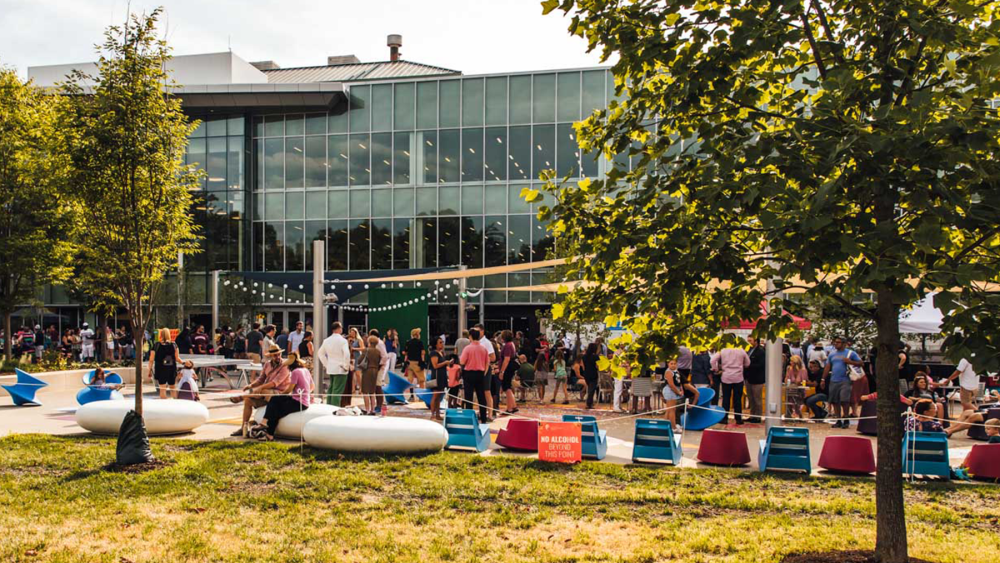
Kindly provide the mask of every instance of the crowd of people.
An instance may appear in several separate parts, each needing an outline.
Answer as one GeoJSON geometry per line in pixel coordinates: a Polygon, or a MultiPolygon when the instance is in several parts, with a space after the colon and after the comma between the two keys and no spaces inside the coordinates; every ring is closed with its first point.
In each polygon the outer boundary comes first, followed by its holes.
{"type": "MultiPolygon", "coordinates": [[[[11,345],[15,357],[37,364],[42,361],[47,352],[54,353],[66,361],[86,363],[100,362],[105,363],[121,363],[135,360],[134,343],[131,332],[122,326],[114,327],[107,325],[93,329],[86,321],[77,328],[66,328],[60,333],[54,324],[45,329],[37,324],[32,328],[24,326],[12,334],[11,345]]],[[[6,335],[0,329],[0,349],[4,346],[6,335]]]]}

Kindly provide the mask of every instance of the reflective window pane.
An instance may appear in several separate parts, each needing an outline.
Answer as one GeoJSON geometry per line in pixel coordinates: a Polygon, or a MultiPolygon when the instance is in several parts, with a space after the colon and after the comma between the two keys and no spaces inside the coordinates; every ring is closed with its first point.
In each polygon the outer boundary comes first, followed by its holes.
{"type": "Polygon", "coordinates": [[[486,79],[486,99],[485,103],[486,121],[486,125],[505,125],[507,122],[507,77],[494,77],[486,79]]]}
{"type": "Polygon", "coordinates": [[[544,122],[553,122],[555,119],[555,78],[553,74],[534,75],[533,88],[533,120],[535,123],[544,122]]]}
{"type": "Polygon", "coordinates": [[[312,270],[314,262],[312,248],[314,240],[326,240],[327,234],[327,229],[326,220],[321,221],[306,221],[304,225],[305,245],[305,269],[312,270]]]}
{"type": "MultiPolygon", "coordinates": [[[[252,131],[254,137],[263,137],[265,134],[264,124],[264,120],[263,116],[254,116],[253,119],[252,131]]],[[[192,133],[191,137],[197,136],[198,130],[197,130],[193,133],[192,133]]]]}
{"type": "Polygon", "coordinates": [[[437,188],[417,188],[416,193],[416,212],[418,216],[430,215],[432,216],[437,214],[437,188]]]}
{"type": "Polygon", "coordinates": [[[580,154],[579,147],[576,140],[576,133],[571,124],[560,124],[556,126],[556,141],[557,149],[556,168],[557,176],[561,178],[569,175],[574,177],[579,176],[579,162],[580,154]]]}
{"type": "Polygon", "coordinates": [[[503,127],[496,127],[492,128],[487,128],[485,132],[485,171],[484,178],[488,181],[502,181],[507,179],[507,165],[508,161],[507,148],[507,130],[503,127]]]}
{"type": "Polygon", "coordinates": [[[437,113],[438,107],[438,82],[431,81],[417,83],[417,113],[416,124],[417,128],[436,128],[438,125],[437,113]]]}
{"type": "Polygon", "coordinates": [[[343,102],[333,109],[328,116],[328,133],[344,133],[348,132],[348,118],[347,103],[343,102]]]}
{"type": "Polygon", "coordinates": [[[345,135],[333,135],[328,137],[328,157],[327,164],[329,169],[328,186],[348,186],[348,137],[345,135]]]}
{"type": "Polygon", "coordinates": [[[333,271],[340,271],[347,270],[348,266],[348,222],[344,220],[329,221],[329,238],[327,248],[327,269],[333,271]]]}
{"type": "Polygon", "coordinates": [[[264,228],[264,243],[265,249],[264,266],[266,271],[279,271],[284,269],[283,243],[284,237],[284,224],[281,222],[266,222],[264,228]]]}
{"type": "Polygon", "coordinates": [[[483,186],[462,186],[461,214],[465,215],[478,215],[483,214],[483,186]]]}
{"type": "Polygon", "coordinates": [[[459,213],[460,201],[460,188],[456,186],[439,187],[439,215],[456,215],[459,213]]]}
{"type": "Polygon", "coordinates": [[[471,128],[462,130],[462,149],[461,153],[462,163],[462,169],[461,182],[477,182],[483,180],[483,165],[484,161],[483,138],[483,129],[479,128],[471,128]]]}
{"type": "Polygon", "coordinates": [[[301,220],[304,216],[304,193],[300,191],[298,192],[287,192],[285,195],[285,219],[294,220],[301,220]]]}
{"type": "Polygon", "coordinates": [[[311,136],[305,138],[305,187],[321,187],[326,186],[327,152],[326,141],[326,137],[322,136],[311,136]]]}
{"type": "Polygon", "coordinates": [[[253,155],[252,153],[254,170],[253,185],[254,191],[259,191],[264,189],[265,170],[265,163],[266,159],[265,155],[264,140],[260,139],[253,141],[253,155]]]}
{"type": "Polygon", "coordinates": [[[349,177],[350,185],[355,186],[361,186],[370,185],[371,181],[370,160],[370,140],[368,135],[350,135],[350,160],[349,177]]]}
{"type": "Polygon", "coordinates": [[[483,216],[473,216],[471,217],[462,217],[461,228],[462,228],[461,241],[462,261],[461,263],[471,268],[479,268],[483,267],[483,216]]]}
{"type": "Polygon", "coordinates": [[[509,213],[531,213],[530,204],[520,195],[523,189],[530,186],[526,184],[512,184],[507,187],[508,193],[509,213]]]}
{"type": "MultiPolygon", "coordinates": [[[[530,273],[510,273],[508,276],[508,287],[521,287],[530,285],[530,273]]],[[[510,291],[508,294],[508,302],[513,303],[526,303],[530,301],[530,292],[522,292],[510,291]]]]}
{"type": "Polygon", "coordinates": [[[410,218],[395,218],[393,221],[393,256],[392,263],[394,269],[405,269],[417,267],[410,261],[410,256],[411,236],[414,219],[410,218]]]}
{"type": "Polygon", "coordinates": [[[414,223],[414,228],[413,239],[415,243],[411,248],[411,252],[415,252],[417,255],[411,258],[416,263],[415,267],[424,268],[430,268],[437,267],[437,258],[436,254],[437,248],[437,220],[432,218],[417,219],[414,223]]]}
{"type": "Polygon", "coordinates": [[[530,235],[531,235],[530,215],[512,215],[508,217],[508,227],[507,231],[508,239],[507,251],[509,264],[518,264],[530,261],[531,251],[530,235]]]}
{"type": "Polygon", "coordinates": [[[557,80],[557,121],[576,121],[580,119],[580,104],[581,98],[580,73],[576,72],[570,73],[559,73],[557,80]]]}
{"type": "Polygon", "coordinates": [[[328,218],[347,218],[349,215],[349,191],[345,190],[332,190],[328,192],[328,218]]]}
{"type": "Polygon", "coordinates": [[[430,131],[421,131],[416,133],[416,140],[414,144],[416,160],[413,164],[413,169],[417,171],[416,183],[419,185],[436,183],[438,171],[437,138],[436,132],[430,131]]]}
{"type": "MultiPolygon", "coordinates": [[[[224,137],[211,137],[207,139],[207,163],[206,167],[207,177],[207,190],[222,190],[226,189],[227,179],[227,166],[226,162],[227,148],[227,139],[224,137]]],[[[222,123],[224,129],[225,121],[218,121],[210,123],[222,123]]]]}
{"type": "Polygon", "coordinates": [[[264,233],[264,222],[255,222],[253,225],[253,249],[251,253],[251,267],[252,271],[264,271],[265,240],[264,233]]]}
{"type": "Polygon", "coordinates": [[[252,220],[257,221],[264,219],[264,194],[258,193],[253,195],[253,203],[251,211],[252,217],[251,215],[252,220]]]}
{"type": "Polygon", "coordinates": [[[303,225],[301,221],[285,222],[285,269],[291,271],[300,271],[305,269],[304,264],[305,253],[303,244],[304,242],[303,225]]]}
{"type": "Polygon", "coordinates": [[[283,139],[279,138],[273,139],[266,139],[264,148],[265,180],[264,185],[266,190],[280,190],[284,189],[284,144],[283,139]]]}
{"type": "Polygon", "coordinates": [[[350,110],[349,123],[351,132],[366,132],[370,130],[371,108],[371,88],[368,86],[357,86],[350,89],[350,110]]]}
{"type": "Polygon", "coordinates": [[[459,130],[453,129],[451,130],[443,130],[439,132],[439,156],[438,179],[438,183],[453,182],[459,182],[460,163],[459,159],[460,145],[459,130]]]}
{"type": "Polygon", "coordinates": [[[380,185],[388,185],[392,183],[392,151],[391,147],[392,137],[392,133],[379,133],[371,135],[372,167],[372,184],[377,186],[380,185]]]}
{"type": "Polygon", "coordinates": [[[237,135],[240,136],[244,135],[245,131],[245,120],[243,116],[233,117],[227,119],[227,134],[231,136],[237,135]]]}
{"type": "Polygon", "coordinates": [[[413,130],[415,121],[415,83],[402,83],[394,85],[394,101],[393,105],[394,113],[394,130],[413,130]]]}
{"type": "Polygon", "coordinates": [[[460,81],[456,80],[448,80],[439,82],[439,127],[454,127],[459,126],[460,100],[460,81]]]}
{"type": "Polygon", "coordinates": [[[267,193],[265,199],[264,218],[269,221],[279,220],[284,219],[284,195],[281,193],[267,193]]]}
{"type": "Polygon", "coordinates": [[[511,124],[521,124],[530,123],[532,110],[531,105],[531,75],[525,76],[512,76],[509,80],[509,119],[511,124]]]}
{"type": "Polygon", "coordinates": [[[393,183],[396,185],[407,185],[411,184],[412,173],[411,168],[411,155],[414,149],[412,144],[416,136],[412,133],[395,133],[394,138],[393,161],[393,183]]]}
{"type": "Polygon", "coordinates": [[[353,220],[350,222],[349,245],[349,252],[348,254],[350,270],[370,270],[370,220],[365,219],[363,220],[353,220]]]}
{"type": "Polygon", "coordinates": [[[542,261],[548,258],[548,253],[554,249],[554,239],[552,235],[546,228],[546,224],[539,220],[536,215],[532,215],[532,256],[531,261],[542,261]]]}
{"type": "Polygon", "coordinates": [[[304,116],[301,114],[290,114],[285,116],[285,135],[289,136],[304,135],[304,116]]]}
{"type": "Polygon", "coordinates": [[[509,163],[508,174],[510,180],[527,179],[531,177],[531,155],[532,151],[531,140],[531,128],[527,126],[520,127],[511,127],[509,131],[508,158],[509,163]]]}
{"type": "Polygon", "coordinates": [[[371,236],[371,269],[375,270],[392,269],[392,219],[376,219],[371,222],[372,227],[371,236]]]}
{"type": "Polygon", "coordinates": [[[285,184],[286,188],[299,188],[303,187],[304,177],[304,137],[288,137],[285,141],[285,184]]]}
{"type": "Polygon", "coordinates": [[[244,185],[243,173],[244,165],[244,137],[232,136],[228,138],[227,167],[227,185],[230,190],[241,190],[244,185]]]}
{"type": "Polygon", "coordinates": [[[306,114],[305,133],[307,135],[325,135],[327,132],[326,128],[327,126],[327,119],[326,114],[306,114]]]}
{"type": "Polygon", "coordinates": [[[551,125],[533,126],[533,152],[532,179],[538,179],[543,170],[552,169],[555,167],[555,128],[551,125]]]}
{"type": "MultiPolygon", "coordinates": [[[[200,121],[193,132],[191,133],[190,138],[205,138],[207,126],[205,121],[200,121]]],[[[263,121],[260,122],[263,123],[263,121]]]]}
{"type": "Polygon", "coordinates": [[[305,193],[305,219],[326,219],[327,192],[323,191],[311,191],[305,193]]]}
{"type": "Polygon", "coordinates": [[[370,197],[371,199],[371,191],[366,189],[359,189],[355,190],[350,190],[350,218],[366,218],[370,216],[371,208],[370,197]]]}
{"type": "Polygon", "coordinates": [[[372,192],[372,200],[371,204],[373,217],[391,217],[393,208],[393,190],[389,189],[374,189],[372,192]]]}
{"type": "Polygon", "coordinates": [[[213,119],[213,120],[205,122],[205,133],[208,137],[223,136],[227,134],[226,128],[227,122],[225,119],[213,119]]]}
{"type": "Polygon", "coordinates": [[[266,137],[283,136],[284,134],[284,115],[269,115],[264,117],[264,132],[266,137]]]}
{"type": "Polygon", "coordinates": [[[462,81],[462,124],[465,126],[479,126],[483,124],[484,99],[484,80],[480,77],[475,79],[467,79],[462,81]]]}
{"type": "Polygon", "coordinates": [[[488,216],[485,220],[486,224],[484,234],[484,249],[485,267],[501,266],[506,264],[506,255],[507,251],[506,244],[506,217],[502,215],[497,216],[488,216]]]}
{"type": "Polygon", "coordinates": [[[397,188],[393,190],[393,215],[396,216],[408,217],[414,215],[414,191],[412,188],[404,189],[397,188]]]}
{"type": "MultiPolygon", "coordinates": [[[[495,274],[497,275],[485,276],[485,288],[503,288],[507,286],[506,274],[495,274]]],[[[507,300],[507,292],[503,291],[484,291],[484,298],[487,303],[505,303],[507,300]]]]}
{"type": "Polygon", "coordinates": [[[490,214],[503,214],[507,213],[508,186],[504,185],[487,185],[485,188],[485,213],[490,214]]]}
{"type": "Polygon", "coordinates": [[[455,266],[460,264],[460,245],[461,241],[460,220],[458,217],[441,217],[438,225],[439,233],[439,241],[438,256],[439,266],[443,267],[450,266],[455,266]]]}

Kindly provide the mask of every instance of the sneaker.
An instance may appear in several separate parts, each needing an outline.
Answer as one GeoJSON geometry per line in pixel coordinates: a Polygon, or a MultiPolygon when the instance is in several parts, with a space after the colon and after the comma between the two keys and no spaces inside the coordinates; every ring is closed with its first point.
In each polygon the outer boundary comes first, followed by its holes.
{"type": "Polygon", "coordinates": [[[624,413],[624,411],[622,409],[618,408],[614,409],[613,408],[613,412],[618,413],[624,413]]]}
{"type": "Polygon", "coordinates": [[[233,432],[230,436],[233,437],[246,437],[247,433],[247,426],[243,424],[240,428],[233,432]]]}

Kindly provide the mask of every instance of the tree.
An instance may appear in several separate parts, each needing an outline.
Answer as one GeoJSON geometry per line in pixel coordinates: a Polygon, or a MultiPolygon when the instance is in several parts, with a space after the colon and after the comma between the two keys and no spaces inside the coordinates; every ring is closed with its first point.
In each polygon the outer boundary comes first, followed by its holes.
{"type": "MultiPolygon", "coordinates": [[[[798,285],[811,295],[834,299],[873,321],[877,332],[877,387],[887,391],[897,388],[898,311],[933,289],[942,290],[934,302],[945,313],[946,348],[952,357],[969,356],[980,370],[998,366],[996,312],[1000,299],[983,291],[983,283],[996,281],[1000,225],[1000,122],[991,103],[1000,89],[1000,26],[993,3],[937,0],[743,2],[739,0],[547,0],[542,10],[572,13],[571,33],[582,37],[605,58],[618,56],[614,68],[616,100],[578,125],[582,151],[634,156],[633,169],[614,168],[601,180],[546,186],[559,200],[539,213],[579,259],[570,273],[600,285],[573,291],[559,311],[572,316],[596,306],[632,328],[640,348],[664,357],[681,344],[722,344],[719,327],[758,316],[762,301],[771,305],[755,333],[770,340],[788,332],[791,324],[782,290],[798,285]],[[874,308],[854,307],[852,300],[866,291],[874,293],[874,308]]],[[[882,392],[878,398],[877,559],[894,563],[908,560],[901,471],[901,432],[894,393],[882,392]]]]}
{"type": "MultiPolygon", "coordinates": [[[[201,178],[192,166],[185,165],[183,158],[188,136],[196,126],[184,117],[179,100],[168,93],[169,78],[164,68],[169,56],[167,44],[155,36],[159,8],[147,16],[131,15],[124,26],[112,26],[106,31],[96,78],[76,71],[63,89],[70,103],[70,116],[75,132],[72,147],[75,195],[87,211],[80,221],[84,237],[81,280],[99,304],[123,307],[128,315],[137,354],[143,349],[144,334],[165,273],[177,265],[178,252],[192,253],[198,251],[196,229],[189,211],[191,200],[190,192],[201,178]]],[[[142,362],[136,368],[136,412],[142,416],[142,362]]]]}
{"type": "Polygon", "coordinates": [[[0,237],[4,241],[0,246],[0,312],[3,316],[5,337],[4,356],[12,359],[11,314],[20,306],[37,300],[38,290],[42,285],[64,280],[70,271],[67,267],[72,250],[73,208],[65,194],[69,158],[65,150],[56,110],[59,99],[21,80],[13,69],[0,67],[0,237]]]}

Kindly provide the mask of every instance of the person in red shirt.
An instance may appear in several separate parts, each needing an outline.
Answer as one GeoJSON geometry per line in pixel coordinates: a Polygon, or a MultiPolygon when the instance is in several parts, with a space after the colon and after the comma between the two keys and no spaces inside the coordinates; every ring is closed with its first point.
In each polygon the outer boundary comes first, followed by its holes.
{"type": "Polygon", "coordinates": [[[487,417],[484,376],[489,362],[489,353],[486,348],[477,342],[483,337],[478,328],[470,329],[470,336],[477,345],[466,346],[461,355],[459,362],[463,367],[462,373],[466,408],[470,408],[473,404],[472,398],[474,393],[479,407],[480,421],[486,423],[492,421],[487,417]]]}

